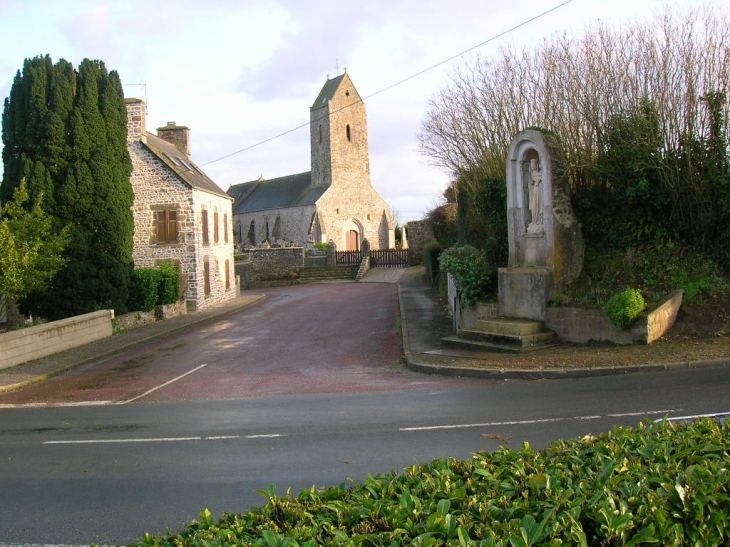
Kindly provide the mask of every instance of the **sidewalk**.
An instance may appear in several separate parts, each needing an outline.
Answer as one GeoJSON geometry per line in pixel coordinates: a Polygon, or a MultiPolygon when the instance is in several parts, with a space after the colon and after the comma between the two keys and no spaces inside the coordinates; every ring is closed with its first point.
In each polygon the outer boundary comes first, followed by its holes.
{"type": "MultiPolygon", "coordinates": [[[[529,356],[441,349],[441,338],[453,333],[452,322],[450,317],[427,280],[424,267],[412,267],[404,269],[373,268],[367,273],[362,282],[398,283],[404,353],[409,369],[426,373],[483,378],[524,379],[572,378],[687,368],[730,366],[730,355],[724,354],[703,360],[683,361],[670,352],[672,363],[652,346],[609,347],[602,346],[559,344],[554,348],[531,353],[529,356]],[[616,365],[611,359],[623,354],[623,365],[616,365]],[[629,353],[636,357],[627,365],[625,356],[629,353]]],[[[28,384],[46,379],[76,367],[106,358],[140,344],[162,337],[193,325],[236,312],[263,299],[266,295],[245,293],[231,301],[191,314],[157,322],[54,355],[0,371],[0,392],[13,390],[28,384]]]]}
{"type": "Polygon", "coordinates": [[[197,312],[154,323],[118,334],[92,343],[6,369],[0,370],[0,392],[11,391],[35,382],[42,381],[71,369],[115,355],[135,346],[167,335],[200,323],[236,312],[265,298],[263,294],[243,294],[239,297],[197,312]]]}

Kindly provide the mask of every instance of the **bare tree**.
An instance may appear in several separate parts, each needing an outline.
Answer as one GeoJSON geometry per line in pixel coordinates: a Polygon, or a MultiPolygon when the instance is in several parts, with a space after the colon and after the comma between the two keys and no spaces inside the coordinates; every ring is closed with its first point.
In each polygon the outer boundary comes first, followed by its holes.
{"type": "MultiPolygon", "coordinates": [[[[454,69],[447,86],[431,98],[419,135],[420,149],[431,161],[467,183],[487,177],[503,177],[510,138],[522,129],[537,126],[556,132],[564,146],[571,183],[576,186],[601,183],[591,177],[590,169],[602,145],[602,129],[610,118],[638,108],[647,97],[656,105],[666,150],[677,149],[689,138],[708,138],[711,131],[711,120],[702,98],[711,93],[730,90],[730,21],[726,12],[710,9],[692,9],[678,16],[668,5],[649,23],[634,23],[617,29],[602,23],[588,28],[580,36],[556,35],[532,49],[503,48],[495,58],[474,57],[454,69]]],[[[663,181],[677,197],[691,192],[701,204],[704,189],[701,181],[678,177],[668,167],[663,174],[663,181]]],[[[723,105],[726,136],[729,105],[723,105]]]]}

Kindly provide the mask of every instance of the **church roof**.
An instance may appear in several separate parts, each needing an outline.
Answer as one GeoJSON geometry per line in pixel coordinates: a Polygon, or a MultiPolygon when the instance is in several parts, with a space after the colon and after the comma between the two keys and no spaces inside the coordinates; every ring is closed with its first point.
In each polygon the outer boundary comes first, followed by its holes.
{"type": "Polygon", "coordinates": [[[313,104],[311,108],[313,110],[326,106],[327,102],[332,99],[341,81],[346,77],[347,73],[343,73],[343,74],[332,79],[328,79],[313,104]]]}
{"type": "Polygon", "coordinates": [[[228,198],[232,197],[225,192],[195,164],[173,144],[159,137],[146,132],[142,141],[147,147],[152,152],[192,188],[228,198]]]}
{"type": "Polygon", "coordinates": [[[231,186],[228,190],[228,195],[234,198],[233,214],[240,214],[268,210],[310,205],[314,205],[317,201],[328,188],[328,186],[311,187],[311,172],[297,174],[268,180],[261,179],[231,186]]]}

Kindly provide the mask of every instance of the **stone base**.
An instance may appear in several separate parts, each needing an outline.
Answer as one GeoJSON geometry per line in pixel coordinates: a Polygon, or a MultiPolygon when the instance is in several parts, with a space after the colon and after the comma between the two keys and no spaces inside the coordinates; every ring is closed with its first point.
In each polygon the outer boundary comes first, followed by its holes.
{"type": "Polygon", "coordinates": [[[545,321],[547,314],[547,303],[551,293],[552,283],[552,271],[547,268],[499,268],[498,273],[498,312],[501,317],[521,318],[545,321]]]}

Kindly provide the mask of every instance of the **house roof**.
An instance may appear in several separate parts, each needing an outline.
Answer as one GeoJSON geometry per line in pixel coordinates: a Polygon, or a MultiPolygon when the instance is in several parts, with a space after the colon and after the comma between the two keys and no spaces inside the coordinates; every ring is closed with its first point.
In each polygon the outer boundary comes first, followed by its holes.
{"type": "Polygon", "coordinates": [[[310,205],[314,205],[329,187],[325,186],[311,187],[311,172],[297,174],[268,180],[260,179],[231,186],[228,190],[228,195],[234,198],[233,214],[239,214],[268,210],[310,205]]]}
{"type": "Polygon", "coordinates": [[[232,198],[225,192],[194,163],[173,144],[159,137],[146,132],[142,140],[149,150],[153,153],[181,178],[185,182],[194,189],[200,190],[227,198],[232,198]]]}
{"type": "Polygon", "coordinates": [[[348,73],[344,73],[341,75],[327,80],[312,106],[311,109],[315,110],[326,106],[327,102],[332,99],[339,85],[348,73]]]}

